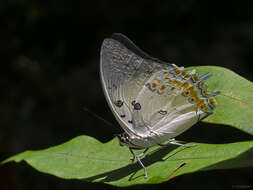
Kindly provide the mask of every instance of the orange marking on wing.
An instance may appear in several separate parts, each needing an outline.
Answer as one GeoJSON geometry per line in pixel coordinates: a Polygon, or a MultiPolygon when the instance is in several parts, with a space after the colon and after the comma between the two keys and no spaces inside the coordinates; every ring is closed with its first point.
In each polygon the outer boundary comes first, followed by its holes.
{"type": "Polygon", "coordinates": [[[192,109],[195,111],[197,111],[199,108],[199,106],[196,106],[192,109]]]}
{"type": "Polygon", "coordinates": [[[205,101],[203,99],[199,102],[199,106],[203,105],[204,103],[205,105],[205,101]]]}
{"type": "Polygon", "coordinates": [[[123,58],[121,57],[118,59],[121,61],[123,61],[123,58]]]}
{"type": "Polygon", "coordinates": [[[199,103],[200,101],[201,100],[197,97],[191,97],[190,100],[191,103],[199,103]]]}
{"type": "Polygon", "coordinates": [[[182,84],[182,87],[184,90],[189,88],[190,86],[188,82],[186,82],[182,84]]]}
{"type": "Polygon", "coordinates": [[[196,74],[195,74],[191,77],[193,77],[194,81],[196,81],[196,82],[200,80],[196,74]]]}
{"type": "Polygon", "coordinates": [[[162,81],[160,79],[156,78],[153,79],[160,83],[162,81]]]}
{"type": "Polygon", "coordinates": [[[135,65],[134,67],[134,71],[138,71],[139,70],[135,65]]]}
{"type": "Polygon", "coordinates": [[[211,94],[206,90],[203,91],[204,96],[207,96],[211,94]]]}
{"type": "Polygon", "coordinates": [[[195,103],[199,103],[201,100],[200,101],[199,97],[195,97],[195,103]]]}
{"type": "Polygon", "coordinates": [[[209,111],[209,108],[204,104],[200,106],[201,109],[205,111],[209,111]]]}
{"type": "Polygon", "coordinates": [[[170,90],[173,91],[177,88],[174,87],[171,87],[170,90]]]}
{"type": "Polygon", "coordinates": [[[209,102],[212,106],[216,107],[217,104],[215,99],[213,98],[209,98],[208,100],[209,102]]]}
{"type": "Polygon", "coordinates": [[[181,86],[182,83],[180,81],[176,80],[174,82],[175,85],[180,86],[181,86]]]}
{"type": "Polygon", "coordinates": [[[209,109],[206,104],[204,100],[201,100],[198,106],[199,106],[201,110],[208,111],[209,109]]]}
{"type": "Polygon", "coordinates": [[[196,91],[195,90],[193,86],[192,86],[188,89],[190,93],[191,98],[192,97],[197,97],[198,96],[196,91]]]}
{"type": "Polygon", "coordinates": [[[174,68],[173,70],[175,74],[178,74],[176,75],[180,74],[180,71],[176,68],[174,68]]]}
{"type": "Polygon", "coordinates": [[[148,70],[147,73],[148,74],[152,74],[153,72],[148,70]]]}
{"type": "Polygon", "coordinates": [[[196,94],[196,93],[193,86],[190,86],[192,87],[188,88],[190,95],[191,96],[195,96],[196,94]]]}
{"type": "Polygon", "coordinates": [[[191,96],[190,94],[190,102],[193,103],[197,104],[201,104],[201,100],[197,95],[195,96],[191,96]]]}
{"type": "Polygon", "coordinates": [[[152,88],[156,88],[157,84],[156,86],[156,83],[152,83],[152,88]]]}
{"type": "Polygon", "coordinates": [[[168,74],[168,72],[163,72],[164,75],[168,74]]]}
{"type": "Polygon", "coordinates": [[[200,82],[199,84],[200,88],[204,88],[204,82],[200,82]]]}
{"type": "Polygon", "coordinates": [[[160,88],[161,92],[162,91],[167,87],[164,85],[162,85],[160,88]]]}
{"type": "Polygon", "coordinates": [[[164,79],[168,81],[168,83],[170,83],[173,81],[168,77],[167,77],[164,79]]]}
{"type": "Polygon", "coordinates": [[[127,67],[129,67],[129,63],[125,63],[123,64],[127,67]]]}
{"type": "Polygon", "coordinates": [[[190,75],[183,71],[182,73],[181,73],[184,78],[189,78],[190,76],[190,75]]]}
{"type": "Polygon", "coordinates": [[[188,78],[190,78],[190,76],[191,75],[187,74],[183,77],[187,79],[188,78]]]}

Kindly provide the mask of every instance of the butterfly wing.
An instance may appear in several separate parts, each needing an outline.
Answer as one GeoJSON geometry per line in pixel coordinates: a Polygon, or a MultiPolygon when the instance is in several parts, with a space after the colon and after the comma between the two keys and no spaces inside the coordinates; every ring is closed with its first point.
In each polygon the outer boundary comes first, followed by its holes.
{"type": "MultiPolygon", "coordinates": [[[[121,34],[114,34],[112,37],[104,40],[101,48],[100,63],[100,73],[103,89],[107,100],[111,109],[123,129],[127,132],[138,136],[140,133],[135,129],[135,125],[132,124],[133,118],[133,108],[132,103],[136,98],[143,87],[152,74],[153,73],[161,69],[167,69],[171,67],[170,65],[164,64],[160,60],[153,58],[149,56],[133,44],[128,38],[121,34]]],[[[137,127],[138,129],[141,127],[137,127]]]]}
{"type": "Polygon", "coordinates": [[[114,34],[112,37],[104,40],[101,50],[100,71],[101,79],[104,92],[111,109],[123,129],[129,134],[143,138],[153,138],[152,140],[156,142],[162,142],[178,135],[186,130],[201,119],[211,114],[216,104],[214,97],[220,92],[210,93],[207,88],[203,81],[210,77],[210,73],[199,76],[195,70],[186,72],[183,67],[177,67],[177,65],[165,63],[155,58],[151,57],[142,51],[137,47],[126,37],[121,34],[114,34]]]}

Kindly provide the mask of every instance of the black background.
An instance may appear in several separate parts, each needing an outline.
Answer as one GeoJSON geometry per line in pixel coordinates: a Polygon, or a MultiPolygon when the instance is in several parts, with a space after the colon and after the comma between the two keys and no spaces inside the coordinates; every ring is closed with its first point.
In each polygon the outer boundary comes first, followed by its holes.
{"type": "MultiPolygon", "coordinates": [[[[102,91],[99,75],[99,54],[102,41],[113,33],[118,32],[125,34],[147,53],[162,60],[175,63],[180,66],[215,65],[228,68],[252,81],[253,77],[251,67],[253,60],[253,14],[251,1],[200,1],[195,0],[177,1],[119,1],[115,0],[107,1],[33,0],[0,1],[0,152],[0,160],[29,149],[40,149],[63,143],[77,136],[85,134],[96,138],[103,142],[107,142],[113,138],[113,134],[120,132],[121,130],[108,107],[102,91]],[[101,116],[117,127],[112,128],[90,114],[81,110],[84,106],[101,116]]],[[[0,189],[93,189],[97,188],[110,189],[118,188],[98,183],[90,183],[74,180],[63,180],[53,176],[40,173],[23,162],[20,164],[10,163],[0,167],[0,189]]],[[[240,185],[245,185],[252,188],[253,172],[252,168],[246,168],[203,172],[181,176],[162,184],[148,186],[144,185],[129,187],[129,189],[169,189],[188,188],[203,189],[235,189],[240,185]]],[[[199,123],[178,137],[179,140],[209,143],[225,143],[252,140],[252,136],[231,127],[199,123]]]]}

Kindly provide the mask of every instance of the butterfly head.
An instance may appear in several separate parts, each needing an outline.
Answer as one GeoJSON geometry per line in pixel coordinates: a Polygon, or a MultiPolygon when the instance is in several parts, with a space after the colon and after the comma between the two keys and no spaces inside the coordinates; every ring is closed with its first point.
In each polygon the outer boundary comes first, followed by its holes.
{"type": "Polygon", "coordinates": [[[126,146],[132,148],[133,148],[137,149],[142,148],[138,146],[133,144],[131,141],[130,135],[128,133],[124,132],[120,134],[116,134],[117,139],[118,138],[120,146],[126,146]]]}
{"type": "Polygon", "coordinates": [[[126,132],[122,132],[124,133],[114,135],[118,138],[120,146],[129,146],[130,142],[130,137],[126,132]]]}

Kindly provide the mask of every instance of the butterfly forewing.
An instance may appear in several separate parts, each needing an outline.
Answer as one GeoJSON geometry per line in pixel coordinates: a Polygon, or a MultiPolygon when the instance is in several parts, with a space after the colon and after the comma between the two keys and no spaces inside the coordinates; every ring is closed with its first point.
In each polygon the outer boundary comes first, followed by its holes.
{"type": "Polygon", "coordinates": [[[134,128],[133,129],[132,120],[133,110],[132,103],[137,97],[140,92],[153,73],[163,68],[166,69],[170,68],[171,66],[165,64],[159,63],[159,60],[151,57],[146,54],[133,44],[129,39],[124,36],[120,34],[115,34],[115,39],[111,38],[105,39],[102,45],[101,51],[100,68],[100,72],[104,90],[108,102],[111,108],[117,119],[120,123],[123,129],[128,132],[138,135],[134,128]]]}

